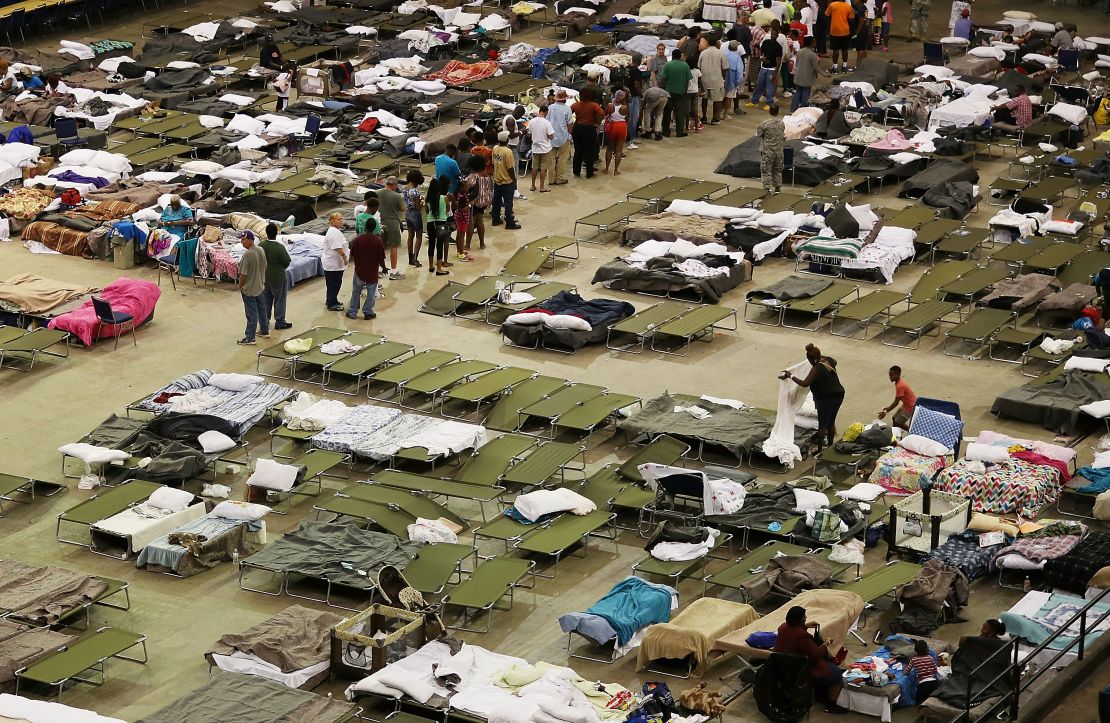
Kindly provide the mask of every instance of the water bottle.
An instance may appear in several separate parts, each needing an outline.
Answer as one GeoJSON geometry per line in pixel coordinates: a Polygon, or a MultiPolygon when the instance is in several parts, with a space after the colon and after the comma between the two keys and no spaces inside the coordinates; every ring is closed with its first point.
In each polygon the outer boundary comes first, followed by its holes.
{"type": "Polygon", "coordinates": [[[232,559],[233,565],[238,566],[239,562],[240,554],[237,548],[232,553],[232,559]]]}
{"type": "Polygon", "coordinates": [[[1024,579],[1022,588],[1024,592],[1028,593],[1031,589],[1031,582],[1030,578],[1027,574],[1024,579]]]}

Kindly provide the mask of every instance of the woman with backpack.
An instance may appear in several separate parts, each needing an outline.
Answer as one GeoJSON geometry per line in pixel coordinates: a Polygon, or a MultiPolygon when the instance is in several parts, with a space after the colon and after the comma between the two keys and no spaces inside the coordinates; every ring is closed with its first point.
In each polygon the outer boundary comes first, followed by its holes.
{"type": "Polygon", "coordinates": [[[470,159],[464,175],[461,181],[466,184],[467,194],[469,205],[469,222],[467,228],[465,241],[460,257],[460,261],[471,261],[470,249],[475,231],[477,231],[480,249],[485,249],[485,228],[484,219],[486,210],[492,202],[493,190],[493,176],[484,174],[485,166],[485,160],[475,153],[470,159]]]}

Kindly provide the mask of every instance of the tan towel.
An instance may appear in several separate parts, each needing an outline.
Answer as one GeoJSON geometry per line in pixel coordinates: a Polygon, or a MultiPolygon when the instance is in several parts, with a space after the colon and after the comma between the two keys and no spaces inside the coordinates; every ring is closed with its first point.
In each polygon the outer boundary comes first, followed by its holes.
{"type": "Polygon", "coordinates": [[[804,591],[772,612],[740,629],[736,629],[718,638],[711,650],[734,652],[746,658],[760,659],[768,657],[771,651],[752,648],[746,644],[747,637],[755,632],[776,632],[785,619],[787,611],[796,604],[806,608],[807,622],[818,622],[822,639],[829,641],[829,649],[834,653],[843,644],[853,623],[857,620],[865,606],[863,599],[854,592],[822,589],[804,591]]]}

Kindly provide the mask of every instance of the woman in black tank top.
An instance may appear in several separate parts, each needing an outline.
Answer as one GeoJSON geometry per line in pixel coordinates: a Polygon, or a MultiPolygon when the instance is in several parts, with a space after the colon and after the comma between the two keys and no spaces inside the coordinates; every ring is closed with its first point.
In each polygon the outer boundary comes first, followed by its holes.
{"type": "Polygon", "coordinates": [[[830,446],[834,445],[836,437],[835,420],[844,399],[845,390],[839,379],[834,358],[824,357],[815,345],[810,344],[806,345],[806,356],[812,367],[804,379],[800,379],[785,371],[780,379],[790,379],[800,386],[809,388],[812,394],[818,417],[818,426],[817,441],[819,449],[825,446],[825,441],[830,446]]]}

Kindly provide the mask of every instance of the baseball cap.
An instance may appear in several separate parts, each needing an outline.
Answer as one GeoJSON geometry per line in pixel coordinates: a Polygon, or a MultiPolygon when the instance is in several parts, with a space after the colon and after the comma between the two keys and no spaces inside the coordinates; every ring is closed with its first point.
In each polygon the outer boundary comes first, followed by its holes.
{"type": "Polygon", "coordinates": [[[508,131],[502,131],[498,133],[498,142],[506,142],[509,140],[510,134],[508,131]]]}

